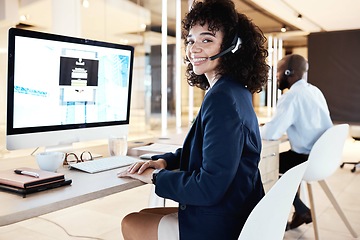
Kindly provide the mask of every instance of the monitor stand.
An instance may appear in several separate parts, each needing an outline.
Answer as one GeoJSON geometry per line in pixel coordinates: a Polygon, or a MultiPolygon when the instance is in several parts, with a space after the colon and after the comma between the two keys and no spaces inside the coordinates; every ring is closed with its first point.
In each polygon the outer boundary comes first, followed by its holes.
{"type": "MultiPolygon", "coordinates": [[[[78,156],[80,156],[82,152],[87,151],[85,147],[77,148],[74,147],[74,144],[80,142],[76,140],[75,140],[73,141],[62,142],[57,145],[51,146],[46,146],[44,149],[45,152],[55,152],[57,151],[67,153],[74,153],[78,156]],[[83,149],[85,150],[80,150],[83,149]]],[[[91,154],[93,158],[97,158],[102,157],[102,154],[97,153],[95,152],[91,152],[91,154]]],[[[33,151],[31,155],[34,155],[39,149],[39,147],[33,151]]]]}

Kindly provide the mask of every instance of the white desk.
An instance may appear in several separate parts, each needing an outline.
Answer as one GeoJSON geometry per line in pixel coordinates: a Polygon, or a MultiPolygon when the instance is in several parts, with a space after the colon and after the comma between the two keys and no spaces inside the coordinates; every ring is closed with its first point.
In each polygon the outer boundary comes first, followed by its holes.
{"type": "MultiPolygon", "coordinates": [[[[0,192],[0,226],[6,225],[58,210],[99,198],[119,192],[142,185],[142,182],[129,179],[117,178],[116,173],[120,170],[118,169],[112,170],[95,174],[84,173],[79,171],[69,170],[64,168],[58,171],[65,173],[66,178],[72,179],[72,185],[27,195],[24,199],[21,195],[17,195],[10,193],[0,192]]],[[[0,160],[1,169],[13,169],[19,166],[25,166],[37,168],[34,157],[25,157],[21,158],[4,160],[0,160]],[[4,167],[3,165],[6,165],[10,167],[4,167]]]]}
{"type": "Polygon", "coordinates": [[[261,159],[259,164],[259,168],[261,173],[261,176],[265,192],[267,192],[275,183],[278,180],[279,176],[279,147],[280,141],[262,141],[262,146],[261,159]]]}
{"type": "MultiPolygon", "coordinates": [[[[62,209],[92,200],[106,196],[143,185],[140,181],[129,179],[117,178],[116,173],[120,171],[119,169],[112,170],[94,174],[90,174],[78,171],[70,170],[63,168],[58,171],[65,173],[66,177],[73,180],[72,185],[27,195],[25,199],[18,195],[4,192],[0,192],[0,226],[7,225],[62,209]]],[[[11,169],[19,167],[31,167],[38,168],[34,156],[23,157],[4,159],[0,159],[0,170],[11,169]]],[[[273,141],[269,142],[265,141],[263,144],[263,151],[269,148],[272,159],[271,163],[279,163],[275,160],[278,156],[278,141],[273,141]],[[275,155],[270,151],[275,151],[275,155]]],[[[164,143],[181,144],[184,135],[179,133],[176,137],[165,139],[154,139],[160,143],[164,143]]],[[[270,167],[266,164],[261,163],[260,167],[262,175],[266,174],[270,171],[277,171],[277,165],[270,167]]],[[[88,150],[102,154],[107,157],[107,146],[103,146],[93,147],[88,150]]],[[[129,144],[130,147],[134,147],[144,145],[144,142],[134,142],[129,144]]],[[[269,189],[275,181],[270,181],[266,180],[269,189]]],[[[263,162],[268,161],[269,158],[263,158],[263,162]]],[[[130,151],[130,155],[135,154],[130,151]]]]}

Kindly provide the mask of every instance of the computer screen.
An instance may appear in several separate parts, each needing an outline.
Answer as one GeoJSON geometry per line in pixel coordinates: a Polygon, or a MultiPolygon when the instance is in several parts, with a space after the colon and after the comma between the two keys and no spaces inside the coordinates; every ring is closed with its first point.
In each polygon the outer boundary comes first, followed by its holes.
{"type": "Polygon", "coordinates": [[[127,135],[129,122],[134,48],[130,46],[40,32],[21,29],[11,28],[9,32],[8,53],[7,122],[6,143],[9,150],[66,144],[78,141],[86,141],[106,138],[115,133],[127,135]]]}

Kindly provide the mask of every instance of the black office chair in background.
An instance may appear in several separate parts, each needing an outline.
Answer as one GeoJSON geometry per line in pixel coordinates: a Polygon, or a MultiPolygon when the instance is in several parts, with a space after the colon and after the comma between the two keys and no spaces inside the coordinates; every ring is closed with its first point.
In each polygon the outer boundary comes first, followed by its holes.
{"type": "MultiPolygon", "coordinates": [[[[350,135],[354,140],[355,141],[360,141],[360,126],[350,126],[350,135]]],[[[343,162],[340,166],[342,169],[346,163],[347,164],[354,165],[352,169],[351,168],[351,172],[355,172],[357,168],[360,168],[360,161],[356,162],[343,162]]]]}

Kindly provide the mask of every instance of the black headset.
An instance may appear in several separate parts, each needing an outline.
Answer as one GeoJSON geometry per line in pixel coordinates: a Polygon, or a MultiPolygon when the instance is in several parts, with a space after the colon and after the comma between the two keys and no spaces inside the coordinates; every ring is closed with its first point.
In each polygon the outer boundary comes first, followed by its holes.
{"type": "Polygon", "coordinates": [[[287,68],[284,72],[285,77],[286,76],[290,76],[294,74],[294,71],[292,69],[292,65],[293,55],[291,55],[289,59],[287,68]]]}
{"type": "Polygon", "coordinates": [[[221,52],[213,56],[209,57],[210,60],[214,60],[226,54],[231,51],[234,53],[239,49],[241,48],[242,41],[240,37],[239,37],[237,33],[236,33],[229,48],[228,48],[221,52]]]}

